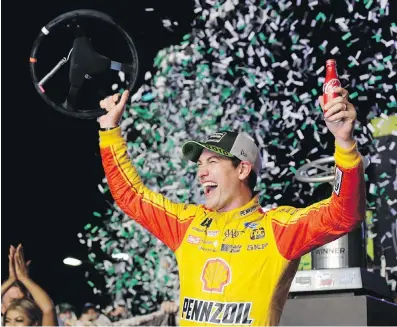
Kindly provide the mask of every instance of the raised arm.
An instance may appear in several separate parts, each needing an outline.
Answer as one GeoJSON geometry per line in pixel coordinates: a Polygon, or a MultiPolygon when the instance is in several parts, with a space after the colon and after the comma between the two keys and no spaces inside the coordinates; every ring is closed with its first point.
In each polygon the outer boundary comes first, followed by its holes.
{"type": "Polygon", "coordinates": [[[129,216],[148,230],[168,246],[174,251],[178,248],[186,232],[198,209],[195,205],[176,204],[166,198],[160,194],[152,191],[145,186],[141,180],[127,153],[127,148],[125,140],[121,137],[121,130],[118,124],[124,110],[126,102],[128,98],[128,93],[124,92],[119,103],[117,105],[118,96],[117,94],[102,100],[100,104],[102,108],[106,109],[108,113],[98,119],[102,130],[100,133],[100,148],[103,165],[109,186],[114,199],[120,208],[129,216]]]}
{"type": "Polygon", "coordinates": [[[363,170],[363,163],[355,145],[350,149],[346,150],[336,145],[335,157],[337,174],[333,189],[332,197],[302,209],[298,209],[291,207],[281,207],[272,212],[272,225],[279,251],[286,258],[290,260],[297,258],[309,252],[315,248],[330,242],[353,230],[357,225],[365,219],[365,186],[363,170]]]}
{"type": "Polygon", "coordinates": [[[26,288],[32,296],[35,302],[42,312],[43,316],[42,321],[42,326],[57,326],[58,324],[54,305],[51,299],[45,291],[29,277],[26,264],[25,263],[22,245],[18,245],[14,258],[14,262],[16,275],[18,279],[26,288]]]}
{"type": "Polygon", "coordinates": [[[13,280],[9,278],[3,282],[1,286],[1,296],[3,296],[14,283],[17,280],[13,280]]]}
{"type": "Polygon", "coordinates": [[[335,178],[332,197],[314,204],[306,208],[298,209],[291,207],[281,207],[271,212],[273,230],[280,253],[289,260],[295,259],[309,252],[315,248],[330,242],[353,230],[357,225],[365,219],[365,211],[366,199],[363,162],[352,134],[356,117],[354,106],[347,99],[347,91],[340,88],[335,92],[340,92],[342,96],[331,101],[325,106],[320,96],[320,105],[328,110],[324,117],[328,127],[335,137],[335,178]]]}

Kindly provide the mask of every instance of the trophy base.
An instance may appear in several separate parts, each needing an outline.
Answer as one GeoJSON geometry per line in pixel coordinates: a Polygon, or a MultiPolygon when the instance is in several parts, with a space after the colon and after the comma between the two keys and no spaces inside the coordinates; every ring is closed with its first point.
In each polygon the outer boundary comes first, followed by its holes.
{"type": "Polygon", "coordinates": [[[386,283],[385,279],[363,268],[354,267],[352,268],[344,268],[326,269],[299,271],[296,274],[290,288],[290,297],[294,297],[311,294],[334,293],[353,293],[357,295],[368,295],[394,302],[394,298],[390,288],[386,283]]]}
{"type": "Polygon", "coordinates": [[[336,269],[327,269],[298,271],[290,287],[289,299],[287,301],[281,318],[280,325],[289,326],[333,326],[337,325],[350,326],[371,326],[375,325],[392,326],[397,326],[397,306],[394,302],[393,293],[384,279],[377,275],[362,268],[340,268],[336,269]]]}
{"type": "Polygon", "coordinates": [[[280,326],[397,326],[397,304],[384,301],[368,296],[356,296],[335,294],[332,296],[309,297],[297,298],[287,300],[280,322],[280,326]]]}

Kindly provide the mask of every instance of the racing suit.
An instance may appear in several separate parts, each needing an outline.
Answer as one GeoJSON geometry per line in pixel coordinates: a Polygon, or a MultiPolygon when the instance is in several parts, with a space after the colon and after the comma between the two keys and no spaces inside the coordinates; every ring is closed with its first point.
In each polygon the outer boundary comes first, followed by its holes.
{"type": "Polygon", "coordinates": [[[103,165],[110,189],[116,202],[125,213],[144,227],[174,251],[179,266],[180,286],[180,325],[202,326],[215,324],[238,325],[277,325],[301,256],[320,246],[336,239],[355,228],[365,217],[365,190],[362,159],[355,146],[350,149],[344,149],[336,145],[335,155],[336,175],[332,197],[302,209],[286,206],[281,206],[273,210],[263,212],[256,196],[243,207],[226,212],[218,212],[208,209],[203,205],[175,203],[144,186],[127,153],[127,147],[119,128],[110,131],[100,132],[100,146],[103,165]]]}

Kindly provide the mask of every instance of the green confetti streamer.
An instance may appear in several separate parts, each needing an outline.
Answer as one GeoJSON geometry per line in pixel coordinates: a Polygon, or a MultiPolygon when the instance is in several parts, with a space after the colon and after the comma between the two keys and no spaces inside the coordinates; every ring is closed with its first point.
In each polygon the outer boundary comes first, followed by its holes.
{"type": "Polygon", "coordinates": [[[346,41],[347,39],[351,37],[351,33],[349,32],[347,33],[342,36],[342,40],[346,41]]]}
{"type": "Polygon", "coordinates": [[[324,13],[323,12],[319,12],[316,17],[316,21],[318,21],[322,20],[324,22],[326,21],[326,17],[324,13]]]}

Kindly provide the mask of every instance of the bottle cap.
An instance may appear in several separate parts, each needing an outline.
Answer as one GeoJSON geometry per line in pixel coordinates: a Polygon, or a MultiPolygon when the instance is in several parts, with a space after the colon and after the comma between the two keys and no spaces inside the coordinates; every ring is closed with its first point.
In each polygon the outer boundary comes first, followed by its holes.
{"type": "Polygon", "coordinates": [[[326,66],[336,65],[336,60],[332,59],[328,59],[326,62],[326,66]]]}

